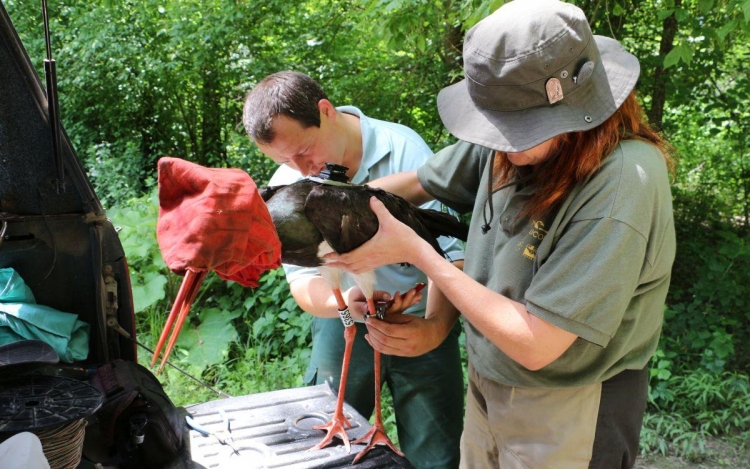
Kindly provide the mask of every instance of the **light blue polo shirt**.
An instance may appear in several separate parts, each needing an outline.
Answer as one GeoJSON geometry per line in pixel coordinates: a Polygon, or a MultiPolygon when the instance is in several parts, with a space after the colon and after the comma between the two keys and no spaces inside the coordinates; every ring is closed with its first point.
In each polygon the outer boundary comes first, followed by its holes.
{"type": "MultiPolygon", "coordinates": [[[[362,136],[363,152],[362,161],[358,170],[351,182],[355,184],[365,184],[373,180],[395,173],[417,170],[434,154],[421,137],[414,130],[399,124],[366,117],[357,107],[343,106],[336,109],[341,112],[359,116],[362,136]]],[[[415,267],[396,264],[382,267],[376,270],[376,282],[375,289],[393,293],[397,291],[402,293],[412,288],[419,282],[427,283],[427,277],[415,267]]],[[[276,171],[269,182],[269,186],[290,184],[302,178],[301,173],[282,164],[276,171]]],[[[438,242],[451,261],[463,260],[464,256],[462,243],[454,238],[440,237],[438,242]]],[[[317,269],[282,264],[289,284],[300,278],[318,275],[317,269]]],[[[427,295],[423,295],[422,301],[408,309],[406,313],[424,316],[427,295]]],[[[350,276],[345,274],[341,288],[345,290],[355,285],[350,276]]],[[[421,207],[442,211],[442,205],[435,200],[421,207]]]]}

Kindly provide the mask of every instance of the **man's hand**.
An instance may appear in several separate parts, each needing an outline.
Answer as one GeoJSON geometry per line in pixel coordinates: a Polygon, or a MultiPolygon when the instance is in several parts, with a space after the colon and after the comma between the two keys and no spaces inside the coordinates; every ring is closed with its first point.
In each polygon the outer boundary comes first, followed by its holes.
{"type": "Polygon", "coordinates": [[[410,315],[391,315],[383,321],[375,319],[369,319],[366,323],[369,332],[365,337],[372,347],[384,354],[391,355],[409,357],[419,356],[435,349],[445,340],[452,327],[442,321],[435,319],[427,319],[410,315]]]}
{"type": "MultiPolygon", "coordinates": [[[[349,311],[356,322],[365,322],[365,316],[368,312],[368,305],[364,294],[357,286],[353,286],[344,292],[343,295],[349,309],[349,311]]],[[[373,290],[373,299],[377,305],[378,302],[387,302],[391,300],[391,296],[389,292],[378,290],[373,290]]]]}
{"type": "Polygon", "coordinates": [[[421,297],[420,291],[424,288],[425,284],[420,284],[402,295],[397,292],[386,311],[384,320],[368,319],[366,323],[369,333],[365,337],[373,348],[384,354],[410,357],[422,355],[436,348],[445,340],[455,321],[437,317],[427,319],[416,316],[402,314],[410,305],[418,302],[421,297]]]}
{"type": "Polygon", "coordinates": [[[379,310],[374,313],[370,312],[370,316],[375,315],[379,319],[384,319],[391,315],[402,314],[405,310],[421,301],[422,297],[421,290],[427,285],[423,283],[419,283],[414,287],[402,295],[397,290],[392,299],[384,302],[382,301],[376,302],[376,306],[379,310]]]}

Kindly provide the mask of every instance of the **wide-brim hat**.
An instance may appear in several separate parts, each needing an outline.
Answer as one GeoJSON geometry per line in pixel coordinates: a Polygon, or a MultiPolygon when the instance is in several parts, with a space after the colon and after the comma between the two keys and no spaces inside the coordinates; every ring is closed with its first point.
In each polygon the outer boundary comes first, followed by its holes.
{"type": "Polygon", "coordinates": [[[521,152],[563,133],[588,130],[601,124],[617,110],[634,88],[640,73],[638,59],[628,52],[614,39],[593,35],[583,11],[576,6],[555,0],[516,0],[506,4],[471,28],[466,37],[463,51],[465,79],[440,91],[437,101],[440,116],[448,130],[459,139],[501,151],[521,152]]]}

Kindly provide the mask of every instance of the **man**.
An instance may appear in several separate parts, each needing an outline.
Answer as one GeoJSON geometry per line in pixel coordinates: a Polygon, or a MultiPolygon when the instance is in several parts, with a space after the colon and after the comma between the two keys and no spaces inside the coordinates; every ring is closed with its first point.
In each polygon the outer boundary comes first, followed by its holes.
{"type": "MultiPolygon", "coordinates": [[[[318,175],[328,162],[345,166],[350,181],[355,184],[364,184],[393,173],[417,170],[433,153],[416,132],[402,125],[369,118],[354,106],[334,107],[319,84],[304,74],[286,71],[268,76],[251,91],[245,102],[243,120],[248,134],[262,152],[281,165],[270,180],[269,186],[290,184],[305,176],[318,175]]],[[[412,288],[419,282],[428,282],[423,273],[409,265],[389,265],[376,270],[376,288],[382,296],[385,291],[405,305],[417,300],[398,321],[434,322],[436,327],[452,331],[442,343],[415,346],[415,350],[432,350],[420,356],[410,357],[383,356],[381,378],[387,383],[393,398],[401,449],[416,468],[458,468],[463,412],[463,385],[458,340],[460,329],[459,323],[441,324],[436,318],[452,315],[432,314],[453,307],[437,289],[429,288],[428,298],[420,298],[412,288]],[[408,292],[403,297],[397,292],[408,292]]],[[[284,264],[284,268],[292,294],[302,309],[315,316],[312,327],[313,342],[311,362],[304,380],[311,385],[327,382],[338,387],[344,350],[343,325],[338,316],[336,299],[316,270],[284,264]]],[[[372,415],[374,404],[373,350],[365,338],[366,326],[356,323],[357,330],[346,387],[346,401],[365,417],[372,415]]],[[[350,282],[341,286],[354,319],[361,319],[365,308],[361,291],[350,282]]],[[[439,243],[451,260],[461,262],[464,253],[458,240],[441,238],[439,243]]],[[[439,204],[430,203],[425,208],[441,209],[439,204]]]]}

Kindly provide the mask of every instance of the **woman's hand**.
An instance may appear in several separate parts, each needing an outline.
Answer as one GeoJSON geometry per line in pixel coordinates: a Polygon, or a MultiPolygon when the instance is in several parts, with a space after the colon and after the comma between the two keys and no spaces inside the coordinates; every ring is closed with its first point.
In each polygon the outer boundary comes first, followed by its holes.
{"type": "Polygon", "coordinates": [[[370,200],[371,208],[379,220],[379,228],[374,237],[355,250],[344,254],[331,253],[325,256],[328,265],[355,273],[363,273],[384,265],[401,263],[405,262],[415,264],[414,260],[418,254],[419,250],[426,246],[432,250],[431,246],[406,225],[395,219],[378,199],[373,196],[370,200]]]}

